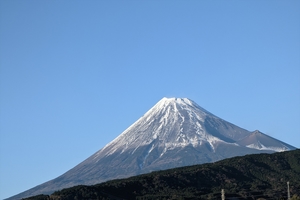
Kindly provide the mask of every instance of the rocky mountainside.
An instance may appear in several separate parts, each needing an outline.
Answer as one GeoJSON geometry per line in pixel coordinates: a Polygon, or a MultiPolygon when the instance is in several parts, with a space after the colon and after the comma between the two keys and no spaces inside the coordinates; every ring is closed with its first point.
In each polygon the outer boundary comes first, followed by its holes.
{"type": "Polygon", "coordinates": [[[123,178],[153,171],[204,163],[213,162],[227,158],[249,154],[260,153],[270,153],[295,149],[294,147],[264,134],[258,131],[251,132],[237,126],[217,117],[199,106],[194,102],[186,98],[163,98],[143,116],[128,128],[115,139],[93,155],[61,176],[10,198],[15,199],[31,196],[38,194],[49,194],[57,190],[68,187],[81,184],[90,185],[113,179],[123,178]]]}

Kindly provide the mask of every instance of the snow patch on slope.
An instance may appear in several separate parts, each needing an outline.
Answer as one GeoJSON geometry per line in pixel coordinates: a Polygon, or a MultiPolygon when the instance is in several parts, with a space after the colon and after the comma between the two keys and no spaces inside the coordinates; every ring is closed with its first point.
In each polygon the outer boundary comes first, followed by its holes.
{"type": "Polygon", "coordinates": [[[290,150],[289,148],[283,145],[281,147],[277,147],[269,146],[270,147],[265,146],[261,143],[258,140],[257,143],[251,144],[246,146],[246,147],[259,150],[268,150],[277,152],[281,152],[285,151],[290,150]]]}

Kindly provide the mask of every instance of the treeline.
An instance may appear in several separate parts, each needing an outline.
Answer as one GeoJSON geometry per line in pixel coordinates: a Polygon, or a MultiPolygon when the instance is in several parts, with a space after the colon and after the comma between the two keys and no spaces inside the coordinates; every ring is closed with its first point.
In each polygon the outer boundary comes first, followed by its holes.
{"type": "Polygon", "coordinates": [[[91,186],[86,186],[82,185],[69,188],[58,191],[50,195],[43,195],[27,198],[27,200],[64,200],[85,199],[114,200],[125,199],[138,199],[142,200],[159,199],[221,199],[221,190],[224,188],[226,199],[275,199],[282,200],[287,199],[287,182],[289,181],[291,200],[300,200],[300,150],[296,150],[286,152],[270,154],[259,154],[227,159],[214,163],[192,166],[154,172],[125,179],[114,180],[91,186]]]}

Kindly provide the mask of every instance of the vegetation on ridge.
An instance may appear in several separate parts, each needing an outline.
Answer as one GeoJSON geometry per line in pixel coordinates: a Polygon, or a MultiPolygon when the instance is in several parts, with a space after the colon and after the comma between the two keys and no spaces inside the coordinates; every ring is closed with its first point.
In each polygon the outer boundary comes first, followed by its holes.
{"type": "Polygon", "coordinates": [[[300,149],[291,151],[271,154],[260,154],[238,157],[227,159],[214,163],[198,165],[154,172],[125,179],[114,180],[91,186],[80,185],[55,192],[51,195],[40,195],[33,197],[27,198],[27,200],[52,200],[97,199],[103,200],[112,199],[221,199],[221,189],[224,189],[225,193],[226,199],[287,199],[287,183],[289,180],[291,199],[300,199],[300,149]]]}

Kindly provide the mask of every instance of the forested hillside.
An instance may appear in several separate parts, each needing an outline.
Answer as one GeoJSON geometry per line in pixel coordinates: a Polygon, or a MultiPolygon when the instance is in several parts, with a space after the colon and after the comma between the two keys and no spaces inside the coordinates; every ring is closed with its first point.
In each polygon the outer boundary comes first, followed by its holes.
{"type": "Polygon", "coordinates": [[[56,192],[49,196],[43,195],[27,198],[29,200],[62,200],[85,199],[183,199],[221,199],[221,190],[224,188],[226,199],[287,199],[287,182],[289,182],[290,192],[292,199],[300,199],[300,149],[286,152],[270,154],[259,154],[227,159],[214,163],[185,167],[162,171],[159,171],[133,177],[127,179],[115,180],[91,186],[77,186],[56,192]]]}

